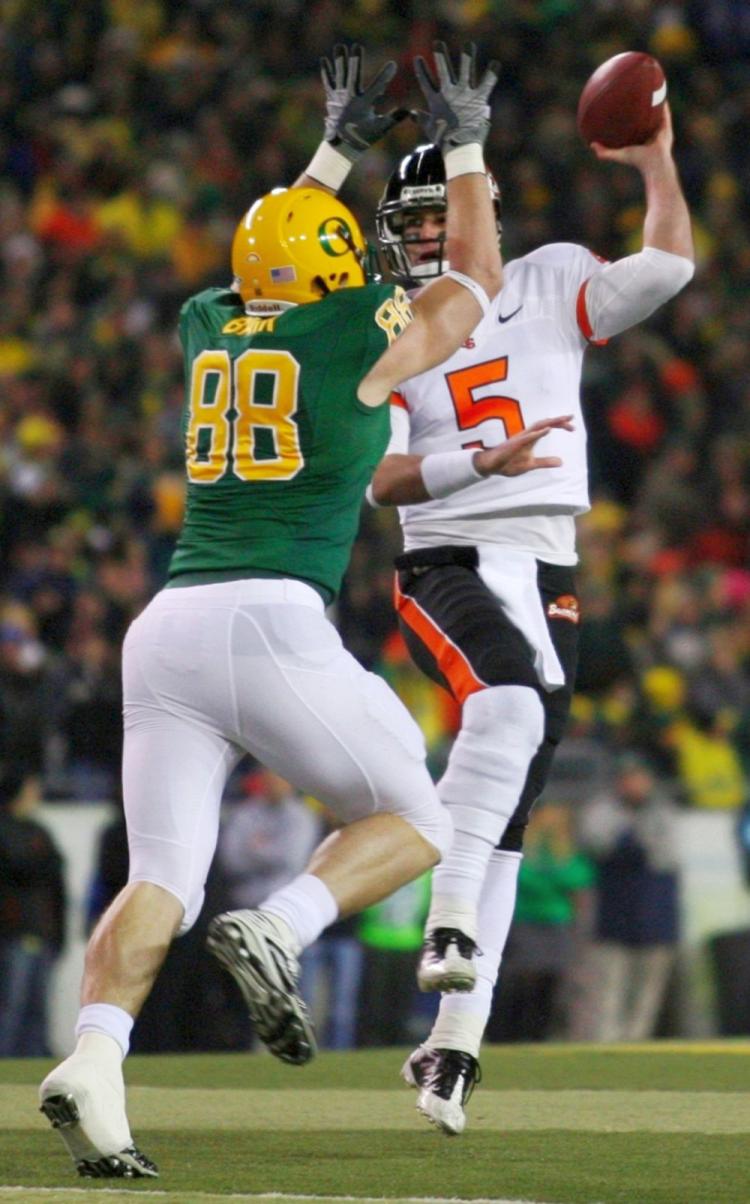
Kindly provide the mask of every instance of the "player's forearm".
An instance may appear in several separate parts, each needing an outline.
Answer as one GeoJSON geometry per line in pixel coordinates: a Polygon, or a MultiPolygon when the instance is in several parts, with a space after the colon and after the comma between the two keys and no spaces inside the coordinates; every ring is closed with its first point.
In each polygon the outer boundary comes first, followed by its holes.
{"type": "Polygon", "coordinates": [[[463,147],[446,155],[447,193],[448,200],[446,236],[447,252],[451,267],[479,283],[491,299],[502,288],[502,263],[499,248],[494,210],[487,179],[481,158],[481,148],[476,145],[477,164],[482,163],[482,169],[451,176],[451,171],[455,169],[450,157],[475,149],[471,147],[463,147]]]}
{"type": "Polygon", "coordinates": [[[414,319],[387,349],[359,385],[356,396],[365,404],[376,406],[386,401],[393,390],[404,381],[441,363],[461,346],[478,324],[488,303],[486,297],[482,302],[471,288],[459,283],[448,275],[433,281],[421,291],[412,304],[414,319]]]}
{"type": "MultiPolygon", "coordinates": [[[[480,472],[478,457],[483,454],[472,449],[461,449],[452,451],[431,453],[425,456],[388,453],[378,467],[368,490],[368,500],[374,505],[410,505],[447,497],[477,483],[490,473],[480,472]]],[[[511,447],[507,442],[504,447],[511,447]]]]}
{"type": "Polygon", "coordinates": [[[320,144],[306,169],[294,182],[293,187],[311,187],[320,189],[334,195],[340,190],[352,167],[352,161],[346,157],[324,140],[320,144]]]}
{"type": "Polygon", "coordinates": [[[332,195],[336,195],[336,190],[328,187],[308,174],[307,172],[304,172],[293,182],[292,187],[297,188],[316,188],[332,195]]]}
{"type": "Polygon", "coordinates": [[[644,223],[644,245],[694,260],[694,251],[689,210],[681,188],[676,166],[671,156],[659,156],[645,166],[643,172],[647,208],[644,223]]]}
{"type": "Polygon", "coordinates": [[[369,495],[376,506],[394,506],[415,504],[431,500],[421,474],[422,455],[386,455],[379,465],[372,479],[369,495]]]}

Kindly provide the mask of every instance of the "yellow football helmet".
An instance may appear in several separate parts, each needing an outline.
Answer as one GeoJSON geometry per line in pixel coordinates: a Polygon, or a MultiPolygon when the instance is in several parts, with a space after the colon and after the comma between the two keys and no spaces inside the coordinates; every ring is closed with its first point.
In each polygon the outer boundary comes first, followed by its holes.
{"type": "Polygon", "coordinates": [[[328,192],[314,188],[276,189],[256,201],[239,224],[232,245],[233,290],[238,291],[249,310],[259,298],[289,304],[302,304],[319,300],[330,292],[347,287],[359,287],[366,283],[367,247],[358,223],[349,210],[328,192]]]}

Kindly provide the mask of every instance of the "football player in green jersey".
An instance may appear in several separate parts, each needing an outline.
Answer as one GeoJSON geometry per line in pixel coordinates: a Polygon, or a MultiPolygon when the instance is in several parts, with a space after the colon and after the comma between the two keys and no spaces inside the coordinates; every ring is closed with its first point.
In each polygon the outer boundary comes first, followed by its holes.
{"type": "MultiPolygon", "coordinates": [[[[257,1033],[280,1058],[300,1065],[314,1053],[314,1034],[297,989],[298,953],[336,918],[379,900],[436,863],[451,840],[451,826],[425,767],[422,735],[395,695],[348,654],[324,614],[345,569],[365,488],[390,434],[386,401],[394,385],[442,360],[465,340],[501,284],[501,269],[482,153],[495,70],[475,82],[473,54],[464,54],[457,78],[444,51],[436,51],[441,84],[425,88],[432,139],[444,150],[450,202],[447,233],[452,269],[411,304],[399,287],[366,283],[364,241],[355,219],[332,195],[354,158],[398,118],[373,111],[396,67],[389,63],[366,90],[361,89],[361,53],[336,49],[334,65],[324,65],[327,100],[326,140],[295,188],[264,196],[251,207],[238,228],[232,251],[233,288],[208,290],[187,302],[180,319],[186,369],[184,433],[188,490],[185,521],[165,588],[131,626],[123,650],[125,732],[123,784],[130,850],[130,881],[101,919],[87,950],[75,1052],[43,1081],[40,1107],[60,1133],[82,1176],[153,1177],[157,1168],[134,1146],[126,1117],[122,1065],[132,1025],[174,936],[191,928],[202,906],[205,878],[214,852],[223,786],[233,767],[247,752],[336,811],[343,826],[317,850],[307,871],[255,911],[232,912],[213,921],[209,945],[241,984],[257,1033]]],[[[516,437],[502,453],[522,467],[535,467],[533,447],[542,432],[516,437]]]]}

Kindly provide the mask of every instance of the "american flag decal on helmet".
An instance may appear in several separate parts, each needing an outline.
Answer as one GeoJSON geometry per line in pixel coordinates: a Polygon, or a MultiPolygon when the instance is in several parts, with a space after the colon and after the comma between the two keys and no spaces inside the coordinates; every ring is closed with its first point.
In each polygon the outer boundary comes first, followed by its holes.
{"type": "Polygon", "coordinates": [[[284,266],[270,269],[270,273],[271,281],[275,283],[292,283],[296,281],[297,277],[295,268],[292,266],[284,266]]]}

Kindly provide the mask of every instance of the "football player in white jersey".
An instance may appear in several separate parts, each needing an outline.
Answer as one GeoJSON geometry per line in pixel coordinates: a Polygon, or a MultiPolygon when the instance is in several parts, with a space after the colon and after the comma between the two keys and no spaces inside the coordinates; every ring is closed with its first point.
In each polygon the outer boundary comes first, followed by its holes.
{"type": "MultiPolygon", "coordinates": [[[[567,716],[575,677],[579,615],[575,579],[575,517],[588,509],[586,438],[579,397],[583,352],[646,318],[690,281],[694,270],[690,218],[673,159],[671,118],[667,110],[662,128],[648,144],[614,151],[595,145],[597,157],[635,166],[643,178],[646,200],[642,251],[608,264],[580,245],[553,243],[504,265],[503,287],[468,341],[443,364],[407,381],[392,398],[392,440],[370,486],[370,501],[399,507],[406,551],[397,560],[396,602],[400,624],[414,660],[430,676],[448,689],[462,706],[462,723],[438,790],[454,820],[453,849],[434,872],[432,901],[417,978],[422,989],[443,991],[438,1016],[427,1041],[410,1055],[401,1073],[419,1091],[417,1108],[447,1133],[458,1134],[465,1126],[464,1106],[478,1077],[480,1045],[514,908],[524,831],[532,804],[543,789],[567,716]],[[487,475],[491,446],[555,412],[573,415],[573,424],[551,429],[544,441],[544,454],[559,458],[559,466],[521,476],[487,475]]],[[[423,146],[402,160],[388,183],[377,213],[379,241],[395,277],[413,289],[444,270],[445,190],[441,158],[433,146],[423,146]]]]}

